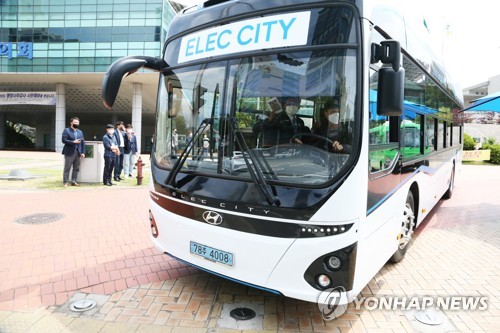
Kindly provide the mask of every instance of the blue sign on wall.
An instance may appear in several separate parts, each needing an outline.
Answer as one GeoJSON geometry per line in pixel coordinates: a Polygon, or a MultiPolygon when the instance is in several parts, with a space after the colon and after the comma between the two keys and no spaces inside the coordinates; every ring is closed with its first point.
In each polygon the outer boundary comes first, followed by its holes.
{"type": "Polygon", "coordinates": [[[5,43],[6,42],[0,42],[0,56],[7,56],[9,60],[13,58],[13,46],[17,46],[17,57],[26,57],[31,60],[33,56],[33,43],[29,42],[25,42],[13,43],[9,42],[5,43]]]}

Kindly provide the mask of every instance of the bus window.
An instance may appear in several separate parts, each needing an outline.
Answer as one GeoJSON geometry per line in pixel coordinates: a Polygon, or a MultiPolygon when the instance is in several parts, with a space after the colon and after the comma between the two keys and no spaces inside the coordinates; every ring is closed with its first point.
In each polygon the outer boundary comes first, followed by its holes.
{"type": "Polygon", "coordinates": [[[379,116],[376,111],[377,107],[377,90],[378,72],[372,68],[370,72],[369,108],[370,113],[369,128],[369,170],[373,173],[388,169],[392,166],[394,161],[397,156],[398,148],[398,143],[390,142],[389,137],[389,118],[386,116],[379,116]]]}
{"type": "Polygon", "coordinates": [[[425,131],[424,150],[424,154],[426,154],[430,153],[435,150],[435,119],[429,116],[425,116],[425,131]]]}
{"type": "Polygon", "coordinates": [[[453,125],[452,132],[452,141],[453,145],[458,145],[462,143],[461,140],[461,127],[457,125],[453,125]]]}
{"type": "Polygon", "coordinates": [[[439,120],[438,123],[438,137],[440,141],[441,139],[441,143],[439,146],[439,148],[446,148],[446,122],[442,121],[444,120],[439,120]]]}
{"type": "Polygon", "coordinates": [[[402,144],[403,148],[402,153],[404,159],[407,160],[417,157],[421,154],[421,122],[422,116],[417,114],[413,117],[406,116],[401,125],[403,136],[402,144]]]}
{"type": "MultiPolygon", "coordinates": [[[[225,87],[225,63],[212,63],[202,67],[198,66],[183,68],[176,71],[175,75],[166,76],[160,82],[160,90],[167,98],[158,100],[158,108],[157,125],[155,137],[155,151],[154,156],[159,164],[166,167],[171,167],[178,158],[177,152],[171,151],[171,137],[172,129],[176,128],[179,136],[189,137],[199,129],[200,133],[191,143],[189,155],[209,158],[217,155],[217,151],[219,139],[219,122],[214,121],[212,126],[201,126],[203,120],[218,117],[221,112],[220,93],[225,87]],[[206,135],[207,140],[203,140],[206,135]]],[[[188,146],[187,142],[184,147],[188,146]]]]}

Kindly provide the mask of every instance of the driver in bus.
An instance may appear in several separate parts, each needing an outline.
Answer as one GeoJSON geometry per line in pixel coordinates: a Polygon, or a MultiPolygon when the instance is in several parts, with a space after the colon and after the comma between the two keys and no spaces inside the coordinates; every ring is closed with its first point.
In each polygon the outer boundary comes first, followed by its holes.
{"type": "Polygon", "coordinates": [[[341,138],[340,113],[340,106],[332,101],[327,101],[322,109],[316,122],[313,127],[312,132],[317,135],[323,137],[328,140],[322,140],[318,138],[314,139],[306,143],[325,148],[329,151],[338,152],[342,151],[344,147],[340,144],[341,138]]]}

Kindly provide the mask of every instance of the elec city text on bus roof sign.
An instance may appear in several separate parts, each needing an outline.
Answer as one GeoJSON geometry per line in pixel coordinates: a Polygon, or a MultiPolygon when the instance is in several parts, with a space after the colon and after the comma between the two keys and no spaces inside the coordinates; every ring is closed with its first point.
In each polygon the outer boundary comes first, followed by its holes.
{"type": "Polygon", "coordinates": [[[179,63],[210,57],[270,48],[305,45],[307,41],[309,27],[310,11],[287,14],[282,14],[241,21],[204,30],[190,34],[182,38],[178,60],[179,63]]]}

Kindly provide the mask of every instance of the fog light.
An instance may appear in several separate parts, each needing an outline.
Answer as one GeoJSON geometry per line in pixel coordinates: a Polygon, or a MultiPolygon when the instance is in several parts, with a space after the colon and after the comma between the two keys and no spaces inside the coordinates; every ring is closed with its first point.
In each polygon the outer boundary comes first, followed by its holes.
{"type": "Polygon", "coordinates": [[[328,268],[332,270],[337,270],[341,268],[342,264],[342,263],[341,259],[335,256],[331,256],[327,258],[327,262],[326,263],[328,268]]]}
{"type": "Polygon", "coordinates": [[[321,275],[317,275],[316,280],[316,282],[320,287],[325,289],[329,287],[331,283],[331,278],[324,274],[319,274],[321,275]]]}

